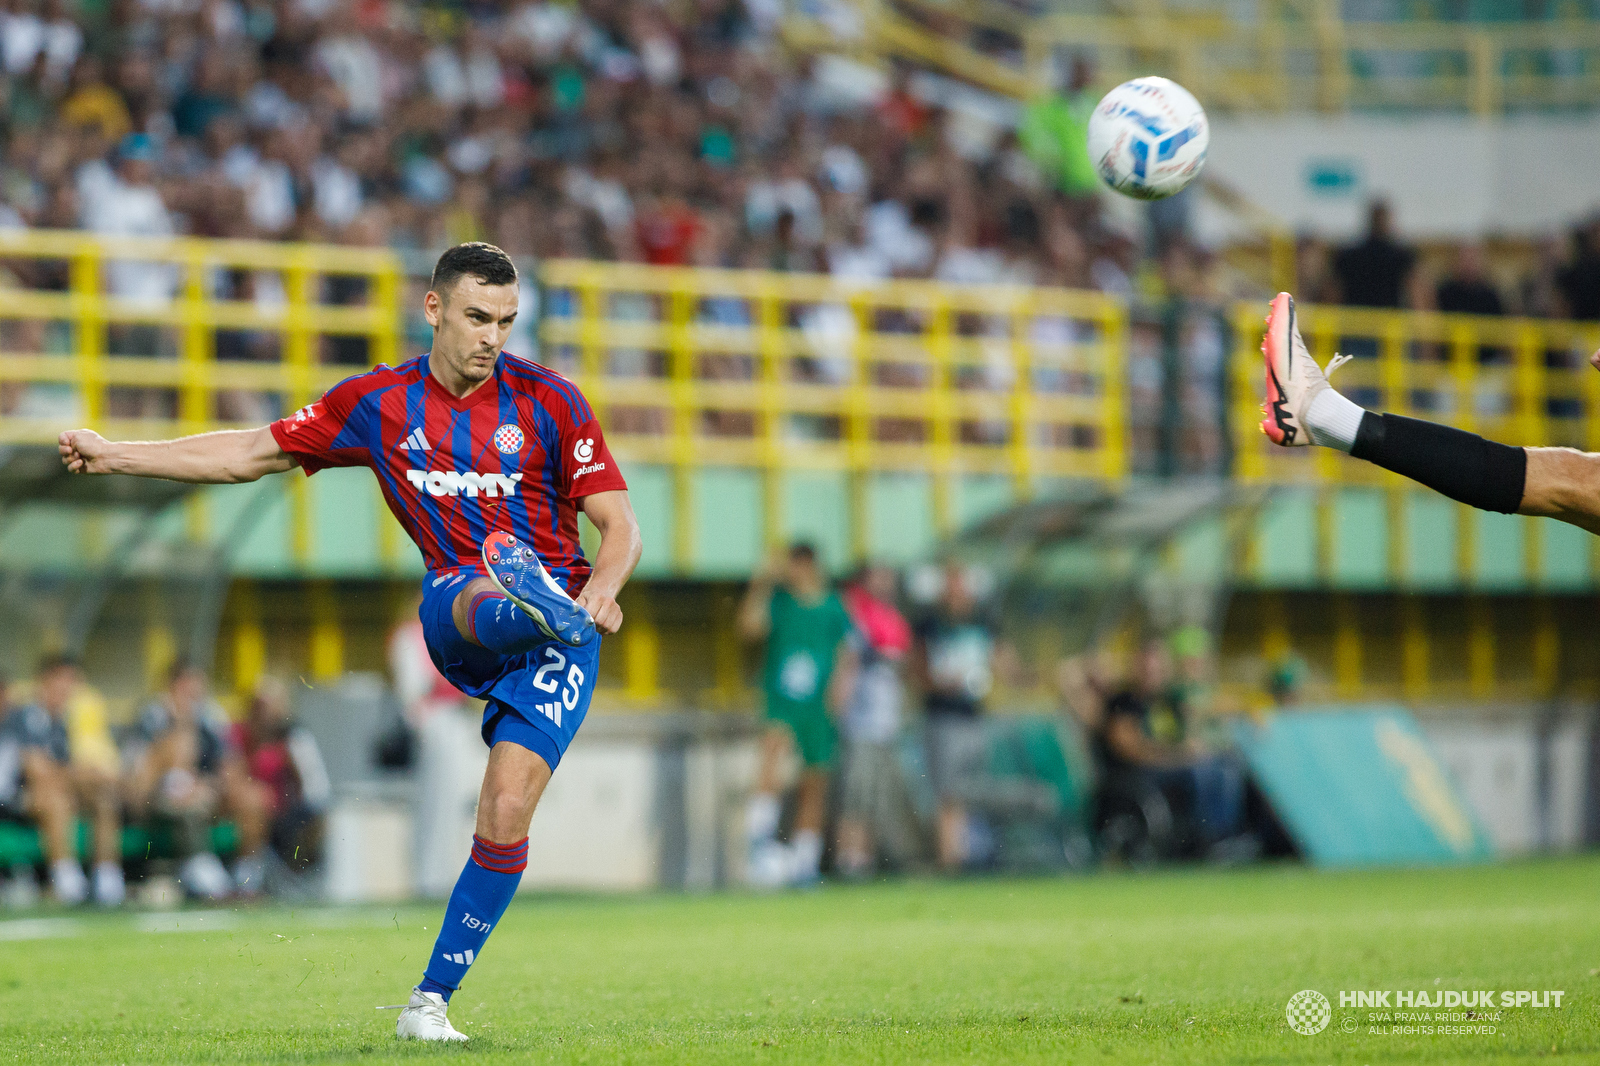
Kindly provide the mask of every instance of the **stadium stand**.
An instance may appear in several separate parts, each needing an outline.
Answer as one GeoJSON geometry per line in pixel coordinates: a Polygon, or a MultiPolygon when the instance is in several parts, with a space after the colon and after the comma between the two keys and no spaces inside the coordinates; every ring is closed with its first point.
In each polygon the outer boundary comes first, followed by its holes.
{"type": "MultiPolygon", "coordinates": [[[[136,438],[257,424],[299,408],[357,367],[400,359],[428,343],[415,311],[430,253],[455,240],[493,239],[526,264],[525,319],[512,345],[577,378],[602,414],[638,498],[648,547],[622,639],[606,645],[602,702],[616,708],[749,707],[751,663],[720,616],[767,546],[805,535],[836,570],[869,558],[911,568],[944,544],[967,550],[982,519],[1072,487],[1114,492],[1149,478],[1220,477],[1242,491],[1275,489],[1225,564],[1239,588],[1221,650],[1237,667],[1224,681],[1262,701],[1252,670],[1302,648],[1320,693],[1429,699],[1543,698],[1600,684],[1576,655],[1600,557],[1566,526],[1474,514],[1333,455],[1272,452],[1256,432],[1262,295],[1294,278],[1312,352],[1357,351],[1339,384],[1362,402],[1458,424],[1512,442],[1600,446],[1600,385],[1581,357],[1600,344],[1600,229],[1415,246],[1399,216],[1395,241],[1415,267],[1388,307],[1341,306],[1340,248],[1288,231],[1222,186],[1196,190],[1146,231],[1070,183],[1046,133],[1081,122],[1084,102],[1124,75],[1159,66],[1193,86],[1219,117],[1293,110],[1489,116],[1592,108],[1600,96],[1593,21],[1422,20],[1391,4],[1373,13],[1299,4],[1243,21],[1161,5],[1069,15],[998,3],[548,2],[430,6],[400,2],[12,3],[0,19],[5,135],[0,201],[0,480],[71,421],[136,438]],[[1202,244],[1190,231],[1200,199],[1223,204],[1254,228],[1242,247],[1202,244]],[[1420,588],[1451,609],[1433,612],[1392,594],[1420,588]],[[1326,626],[1296,629],[1284,592],[1326,626]]],[[[93,638],[117,708],[126,712],[203,622],[223,687],[240,699],[277,663],[320,685],[382,664],[384,635],[413,588],[418,563],[372,489],[332,472],[132,507],[114,498],[68,515],[49,481],[6,480],[5,565],[41,601],[75,595],[63,576],[81,559],[111,578],[103,609],[132,639],[93,638]],[[193,567],[203,611],[156,603],[137,581],[156,558],[193,567]]],[[[23,658],[73,631],[65,609],[0,620],[23,658]]],[[[1049,709],[1037,667],[996,696],[1009,709],[1049,709]]],[[[1172,546],[1175,567],[1222,552],[1218,524],[1172,546]]],[[[1059,762],[1030,732],[1004,749],[996,763],[1059,762]]],[[[1077,783],[1038,822],[1084,806],[1077,783]]]]}

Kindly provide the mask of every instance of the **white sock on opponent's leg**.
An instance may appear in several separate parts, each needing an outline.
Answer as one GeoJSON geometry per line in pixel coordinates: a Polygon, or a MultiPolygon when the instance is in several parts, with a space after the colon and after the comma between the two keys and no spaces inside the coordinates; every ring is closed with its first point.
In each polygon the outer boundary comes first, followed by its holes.
{"type": "Polygon", "coordinates": [[[1306,412],[1305,422],[1313,443],[1348,453],[1352,451],[1365,410],[1330,387],[1319,391],[1313,398],[1306,412]]]}

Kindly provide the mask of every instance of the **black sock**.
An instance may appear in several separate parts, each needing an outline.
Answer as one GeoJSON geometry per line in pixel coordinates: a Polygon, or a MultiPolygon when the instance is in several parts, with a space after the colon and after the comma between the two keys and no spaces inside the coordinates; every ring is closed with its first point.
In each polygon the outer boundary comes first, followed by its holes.
{"type": "Polygon", "coordinates": [[[1508,446],[1447,426],[1390,414],[1367,413],[1361,420],[1351,455],[1408,477],[1455,500],[1483,510],[1509,514],[1517,511],[1523,495],[1527,462],[1525,449],[1508,446]]]}

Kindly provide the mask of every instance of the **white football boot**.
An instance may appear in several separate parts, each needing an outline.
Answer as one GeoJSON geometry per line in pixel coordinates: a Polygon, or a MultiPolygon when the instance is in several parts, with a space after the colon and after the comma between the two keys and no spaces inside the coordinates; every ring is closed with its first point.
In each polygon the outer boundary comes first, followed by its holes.
{"type": "Polygon", "coordinates": [[[1326,377],[1352,357],[1335,355],[1325,372],[1310,355],[1299,332],[1294,301],[1289,293],[1280,293],[1272,302],[1262,346],[1265,366],[1265,402],[1261,408],[1266,417],[1261,424],[1262,431],[1276,444],[1289,447],[1313,444],[1306,420],[1312,401],[1319,393],[1331,387],[1326,377]]]}
{"type": "Polygon", "coordinates": [[[441,1042],[465,1042],[470,1038],[454,1029],[447,1017],[447,1003],[440,994],[423,991],[414,987],[408,1004],[402,1009],[397,1022],[397,1038],[441,1042]]]}

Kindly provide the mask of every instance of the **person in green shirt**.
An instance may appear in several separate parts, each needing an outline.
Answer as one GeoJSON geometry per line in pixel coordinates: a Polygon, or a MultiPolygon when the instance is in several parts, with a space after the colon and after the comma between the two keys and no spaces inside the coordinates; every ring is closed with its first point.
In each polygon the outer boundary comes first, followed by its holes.
{"type": "Polygon", "coordinates": [[[1057,90],[1031,101],[1025,109],[1018,137],[1024,151],[1040,169],[1051,184],[1069,198],[1092,197],[1099,189],[1099,179],[1087,148],[1087,125],[1097,101],[1091,90],[1095,72],[1089,60],[1079,56],[1067,64],[1057,90]]]}
{"type": "Polygon", "coordinates": [[[837,733],[831,711],[840,706],[854,679],[854,654],[845,641],[853,625],[842,603],[831,589],[812,545],[797,542],[754,576],[739,610],[738,625],[742,637],[749,642],[766,641],[763,687],[767,728],[762,738],[760,774],[746,813],[752,883],[768,886],[813,881],[819,872],[829,771],[835,759],[837,733]],[[792,744],[802,764],[794,831],[787,848],[776,841],[779,818],[779,772],[783,758],[792,744]]]}

